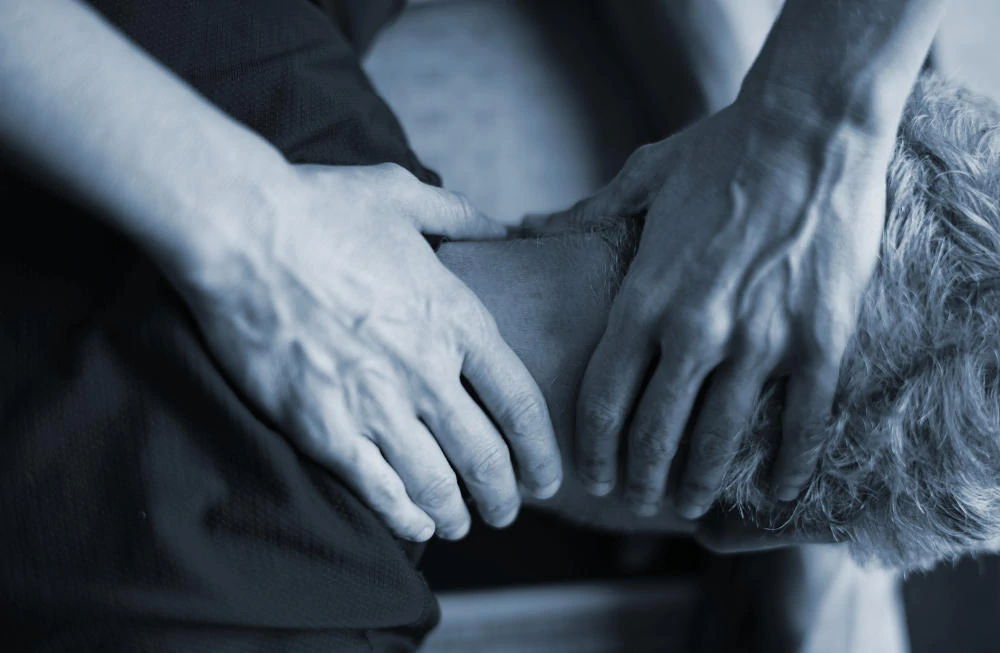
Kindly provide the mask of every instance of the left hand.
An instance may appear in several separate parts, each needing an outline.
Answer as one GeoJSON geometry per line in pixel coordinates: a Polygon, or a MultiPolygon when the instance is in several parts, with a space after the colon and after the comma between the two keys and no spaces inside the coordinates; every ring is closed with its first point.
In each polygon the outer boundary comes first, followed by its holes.
{"type": "Polygon", "coordinates": [[[782,441],[772,484],[778,500],[794,500],[813,473],[834,399],[841,357],[856,325],[859,300],[874,269],[884,222],[885,175],[895,135],[798,112],[772,98],[742,97],[726,109],[665,140],[636,150],[610,185],[553,219],[553,223],[586,223],[601,216],[647,214],[638,252],[613,306],[606,331],[587,368],[579,398],[576,447],[579,474],[593,494],[607,494],[615,485],[617,449],[628,423],[626,500],[638,514],[654,514],[663,498],[669,467],[687,427],[694,428],[677,501],[679,515],[696,520],[712,506],[737,445],[736,434],[746,425],[767,377],[788,374],[782,441]],[[699,415],[689,415],[704,382],[708,384],[699,415]]]}

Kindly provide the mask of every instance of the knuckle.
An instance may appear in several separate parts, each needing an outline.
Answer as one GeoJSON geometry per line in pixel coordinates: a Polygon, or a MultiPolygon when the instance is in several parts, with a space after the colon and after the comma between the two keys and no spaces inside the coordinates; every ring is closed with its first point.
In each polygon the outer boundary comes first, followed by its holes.
{"type": "Polygon", "coordinates": [[[414,177],[411,173],[401,166],[395,163],[388,162],[375,165],[374,169],[388,181],[406,181],[414,177]]]}
{"type": "Polygon", "coordinates": [[[707,465],[713,468],[725,464],[728,460],[732,438],[714,430],[705,430],[696,434],[692,446],[698,457],[707,465]]]}
{"type": "Polygon", "coordinates": [[[614,436],[620,430],[624,420],[623,411],[602,401],[590,401],[582,406],[581,413],[582,425],[585,431],[601,438],[614,436]]]}
{"type": "Polygon", "coordinates": [[[466,421],[464,414],[459,410],[449,405],[444,405],[437,410],[436,429],[447,433],[460,434],[469,430],[465,427],[466,421]]]}
{"type": "Polygon", "coordinates": [[[452,206],[455,212],[461,216],[471,216],[476,214],[476,211],[468,197],[464,193],[456,192],[451,192],[452,206]]]}
{"type": "Polygon", "coordinates": [[[546,410],[540,398],[532,394],[522,394],[512,398],[503,405],[497,412],[496,419],[503,427],[505,434],[509,437],[523,437],[540,430],[546,420],[546,410]]]}
{"type": "Polygon", "coordinates": [[[414,499],[418,505],[431,509],[438,509],[443,507],[453,500],[458,491],[456,477],[452,474],[442,474],[425,483],[418,491],[414,499]]]}
{"type": "Polygon", "coordinates": [[[482,344],[497,336],[499,332],[495,319],[491,313],[483,307],[477,297],[471,293],[463,290],[458,296],[452,312],[454,326],[464,340],[473,344],[482,344]]]}
{"type": "Polygon", "coordinates": [[[512,470],[511,458],[508,450],[505,446],[499,445],[488,449],[480,455],[474,463],[469,466],[466,477],[466,481],[478,485],[494,485],[503,475],[512,470]]]}
{"type": "Polygon", "coordinates": [[[642,423],[636,426],[632,443],[634,455],[645,464],[649,466],[660,466],[668,464],[673,455],[673,450],[666,433],[654,425],[642,423]]]}
{"type": "Polygon", "coordinates": [[[708,310],[701,307],[692,307],[687,309],[677,311],[672,314],[661,330],[661,345],[664,351],[675,351],[680,359],[686,361],[690,367],[705,359],[716,360],[731,339],[733,320],[723,311],[708,310]]]}
{"type": "Polygon", "coordinates": [[[815,368],[819,371],[833,369],[835,372],[839,368],[842,356],[849,343],[855,328],[831,319],[814,319],[809,321],[799,329],[799,338],[803,349],[815,368]]]}
{"type": "Polygon", "coordinates": [[[393,516],[400,513],[404,504],[405,490],[401,484],[386,476],[374,479],[367,492],[368,498],[373,508],[388,516],[393,516]]]}
{"type": "Polygon", "coordinates": [[[750,367],[770,366],[781,356],[784,339],[783,329],[775,323],[756,318],[747,321],[740,330],[737,347],[741,354],[745,356],[750,367]]]}
{"type": "Polygon", "coordinates": [[[688,328],[697,330],[690,334],[705,347],[713,350],[723,346],[729,341],[733,328],[733,319],[728,310],[712,307],[688,316],[688,328]]]}

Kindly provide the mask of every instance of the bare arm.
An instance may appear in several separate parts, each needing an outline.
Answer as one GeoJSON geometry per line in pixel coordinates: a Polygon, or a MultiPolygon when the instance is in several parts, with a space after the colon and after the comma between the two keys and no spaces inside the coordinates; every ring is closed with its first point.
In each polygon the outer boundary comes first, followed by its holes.
{"type": "Polygon", "coordinates": [[[141,243],[158,262],[178,268],[177,259],[199,266],[214,239],[211,231],[233,221],[231,197],[245,196],[247,207],[260,196],[265,180],[288,172],[282,156],[267,143],[212,106],[83,5],[72,0],[2,0],[0,26],[0,142],[34,170],[96,209],[95,214],[141,243]],[[200,215],[219,215],[221,219],[210,222],[197,220],[200,215]]]}
{"type": "Polygon", "coordinates": [[[307,454],[338,475],[403,538],[463,537],[471,522],[456,479],[462,475],[486,523],[503,527],[515,518],[520,502],[512,457],[517,458],[521,481],[539,495],[553,495],[561,481],[561,464],[542,395],[525,368],[501,338],[492,319],[472,293],[438,262],[421,233],[488,239],[506,232],[458,196],[424,184],[398,166],[292,166],[265,140],[219,111],[80,3],[69,0],[0,0],[0,145],[94,209],[99,217],[134,240],[164,271],[186,300],[217,362],[237,388],[307,454]],[[473,387],[481,405],[469,393],[462,380],[473,387]]]}
{"type": "Polygon", "coordinates": [[[746,78],[741,93],[761,96],[762,102],[780,102],[807,123],[840,125],[846,122],[884,134],[895,134],[903,107],[943,17],[946,0],[837,0],[829,2],[813,2],[809,0],[787,0],[758,57],[746,78]]]}
{"type": "Polygon", "coordinates": [[[945,0],[831,1],[789,0],[732,105],[680,133],[636,152],[612,183],[555,220],[586,222],[598,216],[646,213],[646,224],[638,254],[612,310],[609,325],[588,366],[580,396],[576,446],[579,469],[595,493],[608,493],[614,485],[619,443],[627,450],[627,494],[638,513],[653,514],[659,507],[681,436],[690,422],[693,427],[690,452],[684,466],[678,510],[695,519],[710,507],[734,452],[735,439],[765,378],[788,375],[783,439],[773,482],[776,499],[793,500],[809,480],[822,444],[817,438],[830,414],[840,360],[856,324],[859,299],[874,268],[884,219],[885,173],[903,106],[941,19],[945,0]],[[699,415],[691,415],[696,395],[710,378],[699,415]]]}

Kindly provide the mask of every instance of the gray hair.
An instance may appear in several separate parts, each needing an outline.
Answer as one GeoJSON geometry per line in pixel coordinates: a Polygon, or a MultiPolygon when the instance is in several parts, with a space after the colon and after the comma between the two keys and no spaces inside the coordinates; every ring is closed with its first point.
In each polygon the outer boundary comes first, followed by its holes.
{"type": "Polygon", "coordinates": [[[726,480],[721,503],[750,515],[763,525],[832,536],[850,543],[855,556],[903,568],[920,568],[973,551],[995,550],[1000,542],[1000,109],[994,103],[929,74],[922,76],[910,95],[887,176],[887,218],[878,267],[864,297],[857,331],[842,362],[836,403],[816,476],[798,501],[786,508],[774,509],[766,485],[780,433],[781,382],[772,382],[760,398],[752,424],[741,436],[741,448],[726,480]]]}

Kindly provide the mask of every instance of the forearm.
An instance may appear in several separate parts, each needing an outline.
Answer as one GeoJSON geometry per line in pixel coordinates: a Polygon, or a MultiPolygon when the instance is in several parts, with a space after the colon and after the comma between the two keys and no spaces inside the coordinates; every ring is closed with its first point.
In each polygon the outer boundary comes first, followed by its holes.
{"type": "Polygon", "coordinates": [[[603,0],[601,6],[608,23],[617,35],[635,77],[659,113],[675,111],[681,97],[695,119],[720,110],[735,99],[743,79],[757,55],[780,8],[780,0],[660,0],[632,3],[603,0]],[[695,93],[683,86],[694,83],[695,93]],[[682,76],[680,83],[674,77],[682,76]]]}
{"type": "Polygon", "coordinates": [[[0,23],[0,141],[16,158],[95,209],[97,215],[128,235],[164,266],[182,268],[200,264],[223,232],[232,235],[249,230],[246,221],[263,214],[267,201],[261,181],[279,174],[285,165],[282,156],[263,140],[216,109],[87,8],[71,0],[4,0],[0,23]]]}
{"type": "Polygon", "coordinates": [[[847,122],[877,134],[894,133],[905,102],[928,51],[944,11],[945,0],[838,0],[830,2],[815,2],[811,0],[788,0],[743,85],[740,95],[748,95],[778,104],[791,115],[841,124],[847,122]]]}

